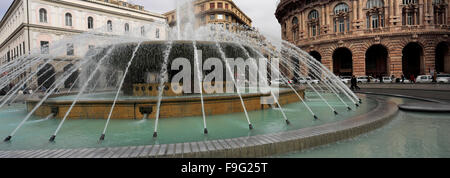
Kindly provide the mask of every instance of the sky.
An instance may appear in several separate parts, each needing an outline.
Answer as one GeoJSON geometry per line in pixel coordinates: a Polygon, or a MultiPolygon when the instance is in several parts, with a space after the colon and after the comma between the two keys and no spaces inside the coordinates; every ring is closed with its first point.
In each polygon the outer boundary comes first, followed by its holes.
{"type": "MultiPolygon", "coordinates": [[[[234,0],[235,4],[248,16],[253,20],[252,26],[258,29],[263,35],[270,39],[281,39],[281,27],[276,19],[274,14],[276,9],[276,0],[234,0]]],[[[176,4],[176,0],[128,0],[135,4],[144,5],[145,9],[152,12],[161,13],[161,14],[169,11],[175,9],[176,4]]],[[[0,18],[2,18],[8,9],[13,0],[0,0],[0,18]]]]}

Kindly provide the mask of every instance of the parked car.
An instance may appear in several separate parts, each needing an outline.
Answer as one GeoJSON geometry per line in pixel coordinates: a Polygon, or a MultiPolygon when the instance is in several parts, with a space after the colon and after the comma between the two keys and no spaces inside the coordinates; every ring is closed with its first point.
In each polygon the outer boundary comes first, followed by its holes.
{"type": "Polygon", "coordinates": [[[379,83],[380,82],[379,79],[377,79],[371,76],[369,76],[371,84],[372,83],[379,83]]]}
{"type": "Polygon", "coordinates": [[[419,75],[416,79],[416,83],[431,83],[433,79],[434,78],[430,75],[419,75]]]}
{"type": "Polygon", "coordinates": [[[293,84],[293,81],[288,79],[276,79],[272,81],[272,84],[284,85],[293,84]]]}
{"type": "Polygon", "coordinates": [[[440,84],[445,83],[450,83],[450,74],[438,74],[437,77],[437,83],[442,83],[440,84]]]}
{"type": "Polygon", "coordinates": [[[391,77],[383,77],[383,83],[392,83],[393,81],[391,77]]]}
{"type": "Polygon", "coordinates": [[[308,82],[311,83],[318,84],[319,82],[319,80],[313,79],[309,77],[303,78],[305,77],[300,77],[299,79],[299,83],[304,84],[308,82]]]}
{"type": "Polygon", "coordinates": [[[367,76],[361,76],[357,77],[357,83],[367,83],[368,82],[368,78],[370,77],[367,76]]]}
{"type": "Polygon", "coordinates": [[[351,76],[341,76],[340,78],[343,83],[348,84],[349,84],[352,78],[351,76]]]}

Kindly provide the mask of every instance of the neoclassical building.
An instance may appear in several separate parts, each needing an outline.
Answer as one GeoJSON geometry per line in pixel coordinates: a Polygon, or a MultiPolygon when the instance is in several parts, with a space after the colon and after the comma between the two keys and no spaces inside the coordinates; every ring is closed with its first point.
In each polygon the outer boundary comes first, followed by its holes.
{"type": "MultiPolygon", "coordinates": [[[[90,31],[101,31],[113,35],[118,35],[130,33],[134,30],[142,30],[142,27],[150,23],[159,25],[151,31],[146,32],[145,37],[151,39],[166,39],[165,29],[167,24],[165,16],[159,14],[146,11],[143,6],[128,3],[127,0],[14,0],[6,13],[0,23],[0,65],[19,58],[30,53],[33,50],[40,49],[42,53],[48,53],[47,49],[49,45],[64,38],[90,31]]],[[[63,62],[57,62],[51,63],[51,67],[57,72],[61,72],[76,59],[82,57],[81,55],[91,47],[95,46],[96,41],[91,41],[89,45],[83,46],[76,46],[67,43],[67,53],[59,57],[67,61],[63,62]],[[59,66],[52,66],[56,63],[59,66]]],[[[22,77],[26,76],[25,72],[22,77]]]]}
{"type": "Polygon", "coordinates": [[[434,71],[450,73],[450,56],[449,52],[450,38],[450,21],[448,0],[280,0],[275,14],[282,28],[282,38],[296,45],[309,53],[337,75],[353,75],[360,76],[369,75],[376,76],[383,75],[388,76],[395,75],[395,77],[425,74],[429,74],[434,71]]]}
{"type": "MultiPolygon", "coordinates": [[[[196,22],[195,26],[197,27],[203,26],[207,24],[217,24],[222,26],[226,29],[231,31],[236,29],[231,24],[239,24],[244,25],[250,27],[252,26],[252,20],[231,0],[195,0],[193,6],[196,18],[196,22]]],[[[170,26],[175,26],[177,21],[176,10],[171,11],[164,14],[167,18],[170,26]]]]}

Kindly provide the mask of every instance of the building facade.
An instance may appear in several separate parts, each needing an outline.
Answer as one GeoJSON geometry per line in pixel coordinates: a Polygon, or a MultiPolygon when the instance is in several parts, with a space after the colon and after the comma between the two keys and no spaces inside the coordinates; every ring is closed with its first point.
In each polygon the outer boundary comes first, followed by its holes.
{"type": "Polygon", "coordinates": [[[282,38],[296,45],[307,52],[321,62],[337,75],[350,75],[363,76],[367,75],[378,76],[389,76],[394,75],[399,78],[402,74],[408,78],[412,75],[428,74],[436,72],[450,73],[450,58],[449,49],[450,21],[448,0],[280,0],[275,14],[282,28],[282,38]]]}
{"type": "MultiPolygon", "coordinates": [[[[232,0],[196,0],[194,2],[193,9],[195,14],[196,20],[195,28],[209,24],[217,24],[222,26],[226,29],[231,31],[236,30],[236,27],[233,27],[232,24],[237,24],[244,25],[248,27],[252,27],[252,20],[241,10],[236,5],[232,0]]],[[[177,23],[177,19],[176,10],[173,10],[164,14],[167,18],[169,26],[175,26],[177,23]]]]}
{"type": "MultiPolygon", "coordinates": [[[[30,53],[34,50],[45,52],[44,48],[59,40],[75,35],[90,31],[103,31],[112,35],[120,35],[135,30],[139,30],[141,26],[151,23],[160,24],[160,27],[155,28],[156,32],[150,32],[146,33],[148,39],[165,39],[166,17],[160,14],[152,13],[147,11],[141,6],[128,3],[127,0],[22,0],[14,0],[6,13],[0,23],[0,65],[10,62],[30,53]]],[[[64,68],[73,63],[73,59],[80,58],[87,51],[89,47],[95,46],[96,41],[91,41],[92,45],[80,46],[67,45],[67,53],[60,57],[68,60],[64,62],[58,62],[58,66],[52,66],[56,72],[62,72],[64,68]]]]}

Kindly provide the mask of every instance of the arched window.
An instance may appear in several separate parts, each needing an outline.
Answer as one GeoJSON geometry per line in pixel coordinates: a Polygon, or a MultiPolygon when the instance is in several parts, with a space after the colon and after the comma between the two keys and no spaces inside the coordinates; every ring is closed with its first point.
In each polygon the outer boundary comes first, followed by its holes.
{"type": "Polygon", "coordinates": [[[94,27],[94,19],[92,17],[88,17],[88,29],[93,29],[94,27]]]}
{"type": "Polygon", "coordinates": [[[125,23],[125,28],[124,26],[125,30],[124,30],[127,34],[129,31],[129,24],[127,23],[125,23]]]}
{"type": "Polygon", "coordinates": [[[291,24],[292,22],[292,30],[293,40],[294,42],[297,41],[298,32],[297,34],[298,28],[298,22],[299,24],[298,18],[294,16],[292,19],[291,24]]]}
{"type": "Polygon", "coordinates": [[[65,16],[65,25],[68,26],[72,26],[72,15],[70,13],[66,13],[65,16]]]}
{"type": "Polygon", "coordinates": [[[346,4],[344,3],[340,3],[334,7],[334,32],[345,32],[347,27],[347,31],[351,30],[350,29],[349,12],[348,14],[349,8],[350,7],[346,4]]]}
{"type": "Polygon", "coordinates": [[[320,34],[320,27],[319,18],[319,14],[317,10],[314,10],[309,13],[308,18],[309,32],[310,36],[316,36],[320,34]]]}
{"type": "Polygon", "coordinates": [[[382,0],[368,0],[367,3],[367,9],[377,8],[381,8],[385,5],[384,4],[382,0]]]}
{"type": "Polygon", "coordinates": [[[297,17],[293,17],[292,21],[292,25],[297,25],[298,23],[299,22],[297,17]]]}
{"type": "Polygon", "coordinates": [[[402,0],[402,25],[419,25],[419,17],[420,17],[418,4],[418,0],[402,0]]]}
{"type": "Polygon", "coordinates": [[[107,30],[108,32],[112,32],[113,30],[113,25],[111,20],[108,20],[107,23],[107,30]]]}
{"type": "Polygon", "coordinates": [[[47,23],[47,11],[44,9],[40,9],[39,12],[39,18],[41,23],[47,23]]]}
{"type": "Polygon", "coordinates": [[[368,29],[372,28],[373,29],[386,26],[385,25],[384,8],[384,4],[383,0],[368,0],[367,3],[367,9],[368,9],[366,14],[367,26],[368,29]]]}

